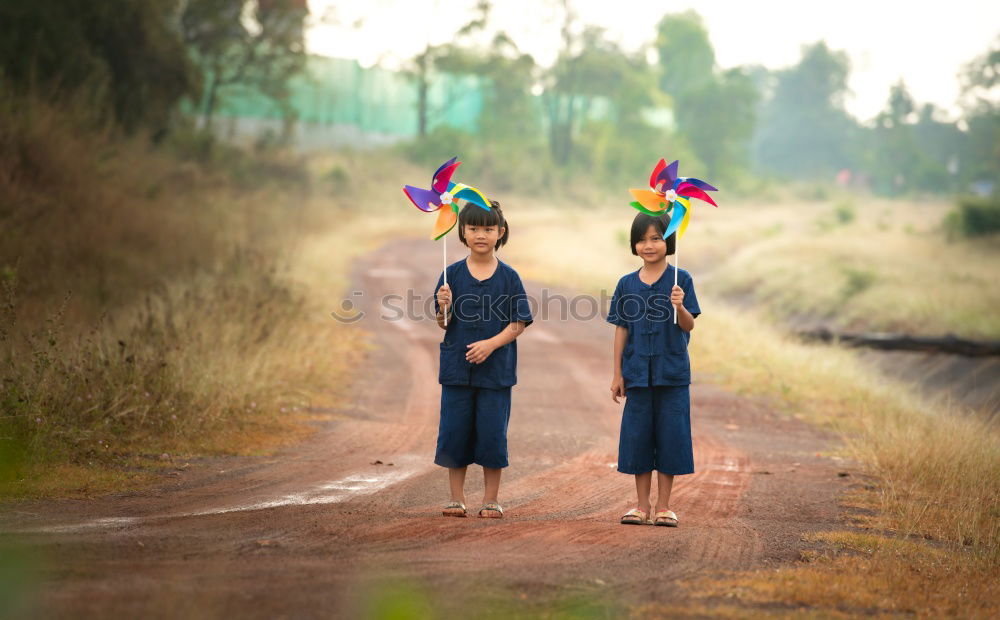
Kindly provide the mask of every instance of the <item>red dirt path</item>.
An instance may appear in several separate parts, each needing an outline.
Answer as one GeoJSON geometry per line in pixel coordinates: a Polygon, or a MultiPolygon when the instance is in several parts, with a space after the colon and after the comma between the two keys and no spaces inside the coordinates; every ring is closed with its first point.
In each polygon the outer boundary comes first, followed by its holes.
{"type": "MultiPolygon", "coordinates": [[[[618,517],[632,505],[633,479],[614,471],[621,408],[608,397],[612,329],[599,317],[589,321],[540,320],[519,339],[519,368],[509,433],[511,465],[504,473],[500,499],[508,514],[503,520],[443,518],[439,512],[448,487],[445,471],[432,464],[437,426],[437,348],[442,333],[432,321],[379,321],[382,294],[429,294],[439,273],[437,245],[415,241],[392,253],[376,252],[356,263],[356,289],[365,291],[361,327],[372,333],[374,345],[351,391],[357,400],[309,440],[270,458],[211,459],[152,490],[87,500],[28,502],[5,506],[0,513],[0,532],[46,557],[34,613],[40,616],[273,617],[354,616],[377,595],[379,583],[388,578],[414,582],[434,604],[449,608],[471,598],[512,600],[514,605],[581,595],[622,604],[683,601],[686,580],[725,571],[773,566],[797,560],[806,533],[837,527],[841,464],[817,454],[836,446],[832,438],[701,380],[691,386],[696,474],[677,478],[671,505],[680,517],[680,528],[619,526],[618,517]]],[[[478,468],[471,468],[467,494],[473,511],[483,488],[478,468]]],[[[528,293],[537,296],[540,288],[528,282],[528,293]]]]}

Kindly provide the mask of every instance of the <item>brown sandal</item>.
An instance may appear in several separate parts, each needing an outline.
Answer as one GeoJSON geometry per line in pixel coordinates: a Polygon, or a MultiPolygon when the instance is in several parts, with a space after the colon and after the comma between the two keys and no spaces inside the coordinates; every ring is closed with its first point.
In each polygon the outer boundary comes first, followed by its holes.
{"type": "Polygon", "coordinates": [[[670,527],[678,527],[678,520],[677,516],[673,511],[667,510],[664,510],[656,512],[655,517],[654,525],[670,527]]]}
{"type": "Polygon", "coordinates": [[[651,523],[647,513],[638,508],[635,508],[630,510],[624,515],[620,519],[621,524],[632,525],[646,525],[651,523]]]}
{"type": "Polygon", "coordinates": [[[452,501],[445,505],[442,511],[443,516],[458,517],[468,517],[466,506],[460,502],[452,501]]]}
{"type": "Polygon", "coordinates": [[[503,510],[499,504],[494,502],[492,502],[484,505],[480,510],[478,514],[480,518],[503,518],[503,510]],[[485,512],[494,512],[498,514],[496,516],[487,514],[487,515],[482,514],[485,512]]]}

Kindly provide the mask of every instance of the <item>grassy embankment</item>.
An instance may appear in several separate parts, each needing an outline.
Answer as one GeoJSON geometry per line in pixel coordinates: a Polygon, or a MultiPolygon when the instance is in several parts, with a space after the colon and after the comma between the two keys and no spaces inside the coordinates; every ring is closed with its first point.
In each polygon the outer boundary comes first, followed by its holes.
{"type": "Polygon", "coordinates": [[[376,244],[374,208],[399,192],[379,178],[373,156],[339,156],[309,161],[281,152],[254,153],[207,144],[200,137],[178,137],[154,149],[145,136],[128,138],[97,128],[84,113],[9,94],[0,99],[0,371],[0,498],[112,491],[142,484],[162,469],[176,467],[201,455],[265,453],[311,432],[315,409],[339,404],[350,366],[364,346],[362,334],[339,325],[328,314],[340,303],[350,258],[376,244]]]}
{"type": "MultiPolygon", "coordinates": [[[[851,350],[801,343],[773,324],[773,315],[815,314],[844,325],[995,337],[998,329],[994,308],[1000,294],[991,276],[1000,264],[996,239],[950,243],[937,228],[944,206],[885,202],[859,208],[854,218],[836,214],[845,207],[827,204],[725,205],[725,209],[699,208],[691,233],[680,242],[680,265],[692,269],[704,310],[691,343],[696,374],[747,395],[768,399],[777,410],[842,434],[844,455],[860,463],[869,482],[844,499],[844,504],[872,509],[872,517],[853,516],[846,530],[820,534],[830,550],[778,571],[739,574],[700,583],[695,590],[707,606],[690,612],[741,615],[769,610],[777,616],[803,606],[819,614],[904,613],[986,616],[998,613],[1000,599],[1000,435],[978,418],[944,411],[917,398],[906,386],[872,374],[851,350]],[[753,295],[762,308],[753,310],[721,301],[739,291],[753,295]],[[865,270],[862,288],[851,270],[865,270]]],[[[506,252],[523,276],[591,292],[612,289],[619,276],[639,266],[627,247],[627,226],[633,213],[623,208],[587,211],[524,210],[516,222],[519,234],[506,252]]],[[[669,614],[678,610],[654,608],[637,611],[669,614]]]]}

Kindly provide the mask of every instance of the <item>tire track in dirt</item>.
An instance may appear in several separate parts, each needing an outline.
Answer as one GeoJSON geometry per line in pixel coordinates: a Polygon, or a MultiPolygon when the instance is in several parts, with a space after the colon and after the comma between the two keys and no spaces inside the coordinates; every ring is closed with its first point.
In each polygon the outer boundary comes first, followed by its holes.
{"type": "MultiPolygon", "coordinates": [[[[402,512],[404,519],[373,528],[361,539],[387,552],[402,548],[411,556],[421,547],[433,550],[434,555],[460,558],[473,546],[505,545],[509,554],[512,548],[530,551],[533,559],[539,549],[545,549],[544,566],[578,560],[580,546],[625,549],[655,543],[665,528],[622,528],[616,523],[634,491],[631,477],[616,472],[617,433],[622,408],[609,398],[610,328],[598,318],[583,324],[540,321],[528,329],[519,341],[521,383],[514,389],[532,403],[544,403],[545,424],[533,424],[539,430],[567,429],[586,438],[569,454],[562,453],[558,463],[537,453],[529,472],[503,483],[502,496],[508,499],[505,527],[456,527],[452,519],[427,520],[425,516],[437,511],[439,502],[411,506],[402,512]],[[534,330],[541,331],[543,336],[533,340],[534,330]],[[423,541],[415,548],[412,541],[423,541]]],[[[691,547],[698,546],[697,558],[708,566],[749,566],[759,554],[762,546],[745,526],[732,518],[740,497],[749,484],[750,458],[695,423],[696,474],[677,478],[671,502],[685,521],[712,524],[711,535],[692,536],[691,547]]],[[[515,410],[511,423],[514,444],[521,415],[515,410]]],[[[540,298],[538,287],[528,283],[528,293],[540,298]]],[[[518,564],[533,561],[528,557],[518,557],[518,564]]]]}
{"type": "MultiPolygon", "coordinates": [[[[444,518],[439,513],[448,489],[444,470],[432,464],[438,419],[437,346],[442,334],[431,318],[381,320],[383,295],[429,294],[439,274],[437,245],[416,241],[394,241],[392,252],[377,250],[356,263],[353,280],[365,294],[358,306],[367,314],[357,325],[371,333],[372,346],[351,390],[353,401],[329,427],[310,440],[267,459],[219,459],[226,471],[192,472],[190,480],[142,493],[83,502],[38,502],[22,505],[20,515],[0,515],[0,528],[90,523],[87,528],[55,530],[25,538],[31,545],[60,550],[64,565],[46,577],[53,589],[46,610],[69,614],[85,608],[101,615],[148,612],[144,604],[165,580],[188,596],[208,586],[227,613],[262,616],[288,613],[282,602],[294,601],[295,616],[330,615],[316,610],[340,610],[366,580],[385,571],[412,576],[445,593],[467,580],[486,580],[494,587],[536,590],[598,580],[625,597],[646,601],[677,590],[679,579],[724,570],[751,568],[797,557],[803,532],[827,527],[836,520],[837,466],[812,455],[829,444],[829,439],[796,422],[778,418],[763,407],[699,382],[691,387],[696,474],[676,478],[671,504],[682,520],[679,528],[620,526],[617,521],[634,497],[633,479],[614,470],[621,410],[609,397],[611,329],[599,316],[587,321],[538,320],[519,340],[519,368],[510,427],[511,467],[505,470],[500,499],[509,512],[504,520],[444,518]],[[809,517],[795,522],[784,516],[801,513],[809,517]],[[771,476],[753,476],[760,468],[776,472],[771,476]],[[374,459],[395,465],[372,466],[374,459]]],[[[470,498],[482,487],[473,467],[468,488],[470,498]]],[[[527,281],[528,293],[539,296],[540,286],[527,281]]]]}

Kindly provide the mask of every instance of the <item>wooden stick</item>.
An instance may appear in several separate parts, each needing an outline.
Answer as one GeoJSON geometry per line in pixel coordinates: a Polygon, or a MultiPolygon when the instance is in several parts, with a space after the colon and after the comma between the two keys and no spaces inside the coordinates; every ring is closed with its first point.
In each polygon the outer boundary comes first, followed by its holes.
{"type": "MultiPolygon", "coordinates": [[[[443,282],[446,287],[447,285],[447,267],[446,244],[447,237],[446,235],[441,238],[442,244],[443,268],[443,282]]],[[[447,327],[448,321],[448,311],[450,311],[450,303],[448,309],[444,313],[444,326],[447,327]]]]}
{"type": "MultiPolygon", "coordinates": [[[[675,269],[674,280],[674,286],[677,286],[678,278],[678,266],[677,262],[678,248],[678,236],[675,231],[675,244],[674,265],[675,269]]],[[[674,324],[676,325],[678,322],[678,311],[679,307],[675,307],[674,318],[674,324]]]]}

